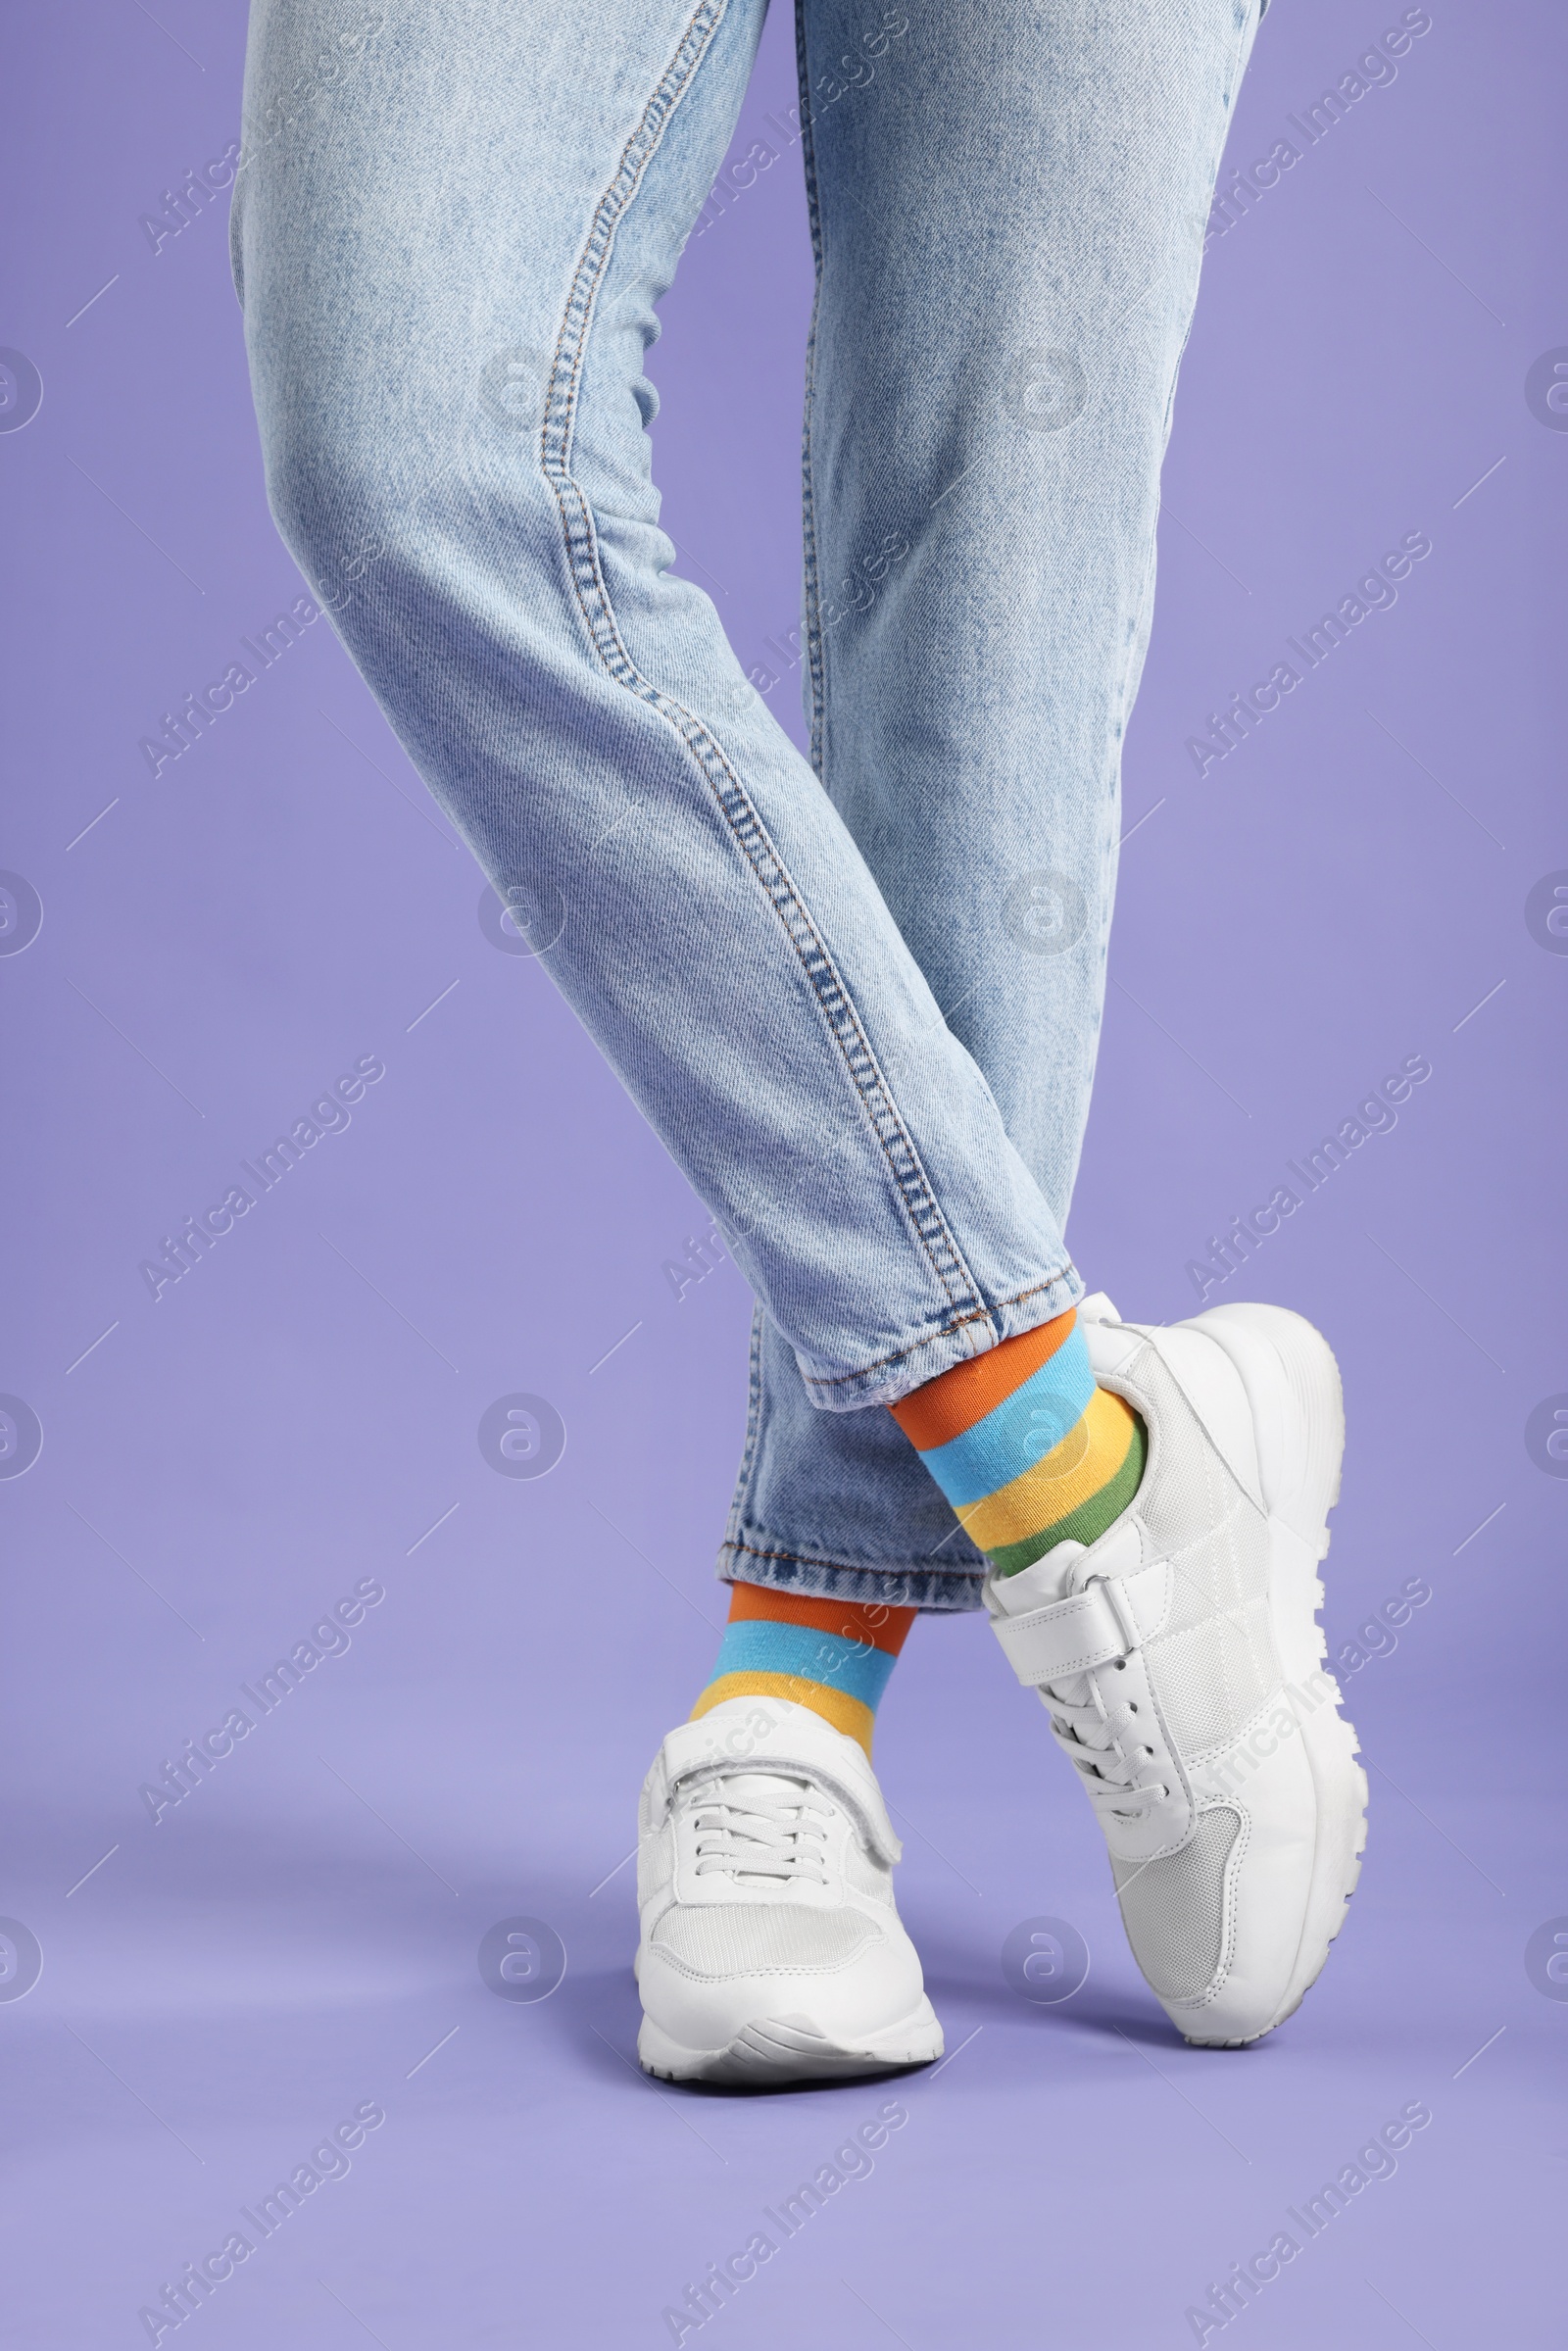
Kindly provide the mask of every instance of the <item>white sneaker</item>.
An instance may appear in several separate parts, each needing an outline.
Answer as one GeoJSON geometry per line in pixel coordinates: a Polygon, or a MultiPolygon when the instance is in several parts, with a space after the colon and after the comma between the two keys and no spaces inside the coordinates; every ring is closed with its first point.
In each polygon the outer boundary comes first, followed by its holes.
{"type": "Polygon", "coordinates": [[[891,1872],[902,1852],[864,1750],[808,1708],[767,1696],[728,1699],[667,1735],[644,1784],[639,1814],[638,1894],[643,1928],[637,1965],[644,2014],[637,2050],[644,2070],[664,2079],[767,2087],[793,2081],[864,2075],[928,2062],[943,2053],[943,2033],[924,1991],[920,1963],[895,1910],[891,1872]]]}
{"type": "Polygon", "coordinates": [[[1123,1396],[1145,1419],[1150,1448],[1140,1492],[1116,1523],[1090,1547],[1065,1541],[1014,1578],[988,1577],[984,1592],[995,1629],[1020,1680],[1038,1688],[1058,1742],[1073,1759],[1105,1834],[1124,1922],[1142,1973],[1186,2039],[1229,2047],[1258,2038],[1292,2014],[1323,1967],[1360,1870],[1367,1786],[1316,1621],[1328,1512],[1338,1497],[1345,1427],[1338,1370],[1328,1346],[1304,1319],[1275,1306],[1228,1303],[1171,1328],[1122,1325],[1102,1296],[1078,1307],[1097,1383],[1123,1396]]]}

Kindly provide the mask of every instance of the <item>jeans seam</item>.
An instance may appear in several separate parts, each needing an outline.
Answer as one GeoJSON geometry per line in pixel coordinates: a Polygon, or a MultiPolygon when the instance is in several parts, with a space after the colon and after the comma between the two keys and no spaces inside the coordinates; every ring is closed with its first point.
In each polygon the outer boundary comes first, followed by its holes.
{"type": "Polygon", "coordinates": [[[610,185],[600,197],[570,287],[557,339],[541,437],[541,465],[560,511],[571,587],[592,648],[608,675],[654,710],[681,739],[793,947],[823,1020],[882,1151],[910,1228],[951,1306],[967,1305],[965,1320],[990,1311],[925,1177],[925,1170],[869,1043],[853,998],[745,787],[716,741],[698,718],[641,675],[622,637],[600,566],[592,511],[569,464],[579,388],[599,288],[608,267],[619,220],[636,194],[675,106],[684,93],[725,11],[726,0],[702,0],[625,145],[610,185]]]}
{"type": "Polygon", "coordinates": [[[796,0],[797,56],[803,164],[813,263],[813,297],[806,356],[802,444],[803,573],[803,619],[807,653],[807,674],[810,689],[809,739],[811,764],[825,785],[826,748],[825,643],[820,620],[819,571],[812,466],[812,425],[814,405],[816,350],[823,256],[820,213],[809,92],[806,0],[796,0]]]}
{"type": "Polygon", "coordinates": [[[871,1373],[905,1360],[935,1341],[951,1335],[976,1319],[989,1320],[993,1312],[1025,1302],[1031,1298],[1054,1289],[1058,1283],[1075,1270],[1070,1264],[1063,1264],[1044,1280],[996,1302],[993,1308],[979,1305],[962,1312],[905,1347],[876,1360],[858,1372],[828,1376],[809,1375],[808,1386],[824,1390],[859,1384],[871,1373]]]}
{"type": "Polygon", "coordinates": [[[972,1566],[966,1562],[937,1569],[924,1565],[916,1568],[867,1561],[855,1563],[813,1558],[777,1545],[763,1546],[749,1540],[742,1533],[725,1541],[720,1551],[737,1551],[760,1560],[777,1560],[804,1567],[826,1567],[843,1574],[881,1573],[891,1575],[917,1573],[937,1578],[966,1578],[977,1581],[983,1580],[988,1571],[985,1562],[972,1566]]]}
{"type": "Polygon", "coordinates": [[[723,1541],[726,1547],[740,1533],[760,1437],[763,1317],[760,1303],[754,1301],[748,1355],[748,1411],[743,1451],[723,1541]]]}
{"type": "Polygon", "coordinates": [[[760,1584],[761,1588],[789,1592],[800,1588],[795,1579],[751,1578],[739,1572],[749,1560],[764,1568],[771,1563],[801,1570],[812,1583],[830,1582],[829,1591],[816,1596],[834,1597],[839,1579],[860,1590],[841,1595],[848,1601],[868,1595],[864,1589],[870,1585],[883,1604],[912,1606],[925,1613],[942,1615],[973,1613],[983,1604],[981,1597],[986,1572],[984,1565],[932,1568],[928,1563],[846,1562],[807,1557],[782,1547],[756,1543],[744,1539],[726,1542],[719,1552],[718,1579],[726,1584],[760,1584]],[[883,1597],[890,1583],[901,1596],[890,1601],[883,1597]],[[961,1594],[966,1604],[955,1608],[951,1602],[961,1594]]]}

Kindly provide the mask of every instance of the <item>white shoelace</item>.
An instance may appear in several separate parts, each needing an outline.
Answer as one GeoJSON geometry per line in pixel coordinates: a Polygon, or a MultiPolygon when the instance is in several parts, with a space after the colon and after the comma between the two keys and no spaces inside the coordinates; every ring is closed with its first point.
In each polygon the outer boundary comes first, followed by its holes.
{"type": "Polygon", "coordinates": [[[1170,1792],[1163,1782],[1142,1783],[1137,1775],[1153,1750],[1138,1737],[1138,1703],[1102,1709],[1087,1675],[1045,1687],[1054,1734],[1085,1781],[1092,1802],[1121,1819],[1136,1819],[1170,1792]]]}
{"type": "Polygon", "coordinates": [[[716,1871],[731,1873],[738,1881],[761,1878],[783,1881],[804,1879],[826,1886],[825,1838],[830,1810],[812,1802],[805,1783],[797,1795],[788,1782],[773,1781],[776,1794],[756,1787],[742,1790],[735,1782],[719,1783],[719,1791],[697,1799],[691,1824],[696,1836],[696,1875],[716,1871]]]}

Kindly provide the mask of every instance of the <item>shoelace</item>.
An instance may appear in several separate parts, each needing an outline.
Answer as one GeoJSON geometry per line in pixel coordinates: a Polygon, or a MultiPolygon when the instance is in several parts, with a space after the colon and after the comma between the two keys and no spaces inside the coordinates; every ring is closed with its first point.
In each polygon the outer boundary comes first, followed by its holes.
{"type": "Polygon", "coordinates": [[[832,1815],[804,1792],[800,1797],[770,1797],[760,1792],[734,1798],[720,1794],[700,1800],[692,1822],[696,1837],[696,1875],[722,1870],[746,1878],[806,1879],[825,1886],[825,1825],[832,1815]]]}
{"type": "Polygon", "coordinates": [[[1092,1802],[1121,1819],[1136,1819],[1170,1793],[1163,1782],[1144,1783],[1137,1778],[1143,1759],[1154,1751],[1137,1736],[1138,1703],[1102,1709],[1089,1677],[1081,1675],[1059,1684],[1045,1685],[1054,1734],[1085,1781],[1092,1802]]]}

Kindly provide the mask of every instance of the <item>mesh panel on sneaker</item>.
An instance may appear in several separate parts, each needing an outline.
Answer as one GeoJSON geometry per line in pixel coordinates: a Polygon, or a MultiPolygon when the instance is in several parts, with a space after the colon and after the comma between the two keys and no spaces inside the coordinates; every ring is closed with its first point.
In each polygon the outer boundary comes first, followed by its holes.
{"type": "Polygon", "coordinates": [[[1236,1608],[1264,1593],[1268,1588],[1269,1552],[1267,1524],[1253,1506],[1233,1491],[1229,1498],[1216,1494],[1213,1515],[1196,1536],[1190,1532],[1184,1546],[1159,1546],[1172,1565],[1173,1579],[1171,1606],[1165,1629],[1173,1632],[1200,1620],[1216,1608],[1236,1608]]]}
{"type": "MultiPolygon", "coordinates": [[[[1158,1426],[1160,1452],[1158,1479],[1146,1486],[1145,1498],[1155,1514],[1148,1519],[1163,1549],[1178,1549],[1223,1512],[1240,1489],[1219,1458],[1176,1379],[1152,1347],[1144,1347],[1129,1366],[1129,1384],[1147,1397],[1148,1417],[1158,1426]]],[[[1132,1400],[1145,1410],[1138,1394],[1132,1400]]]]}
{"type": "Polygon", "coordinates": [[[674,1876],[675,1860],[673,1840],[667,1829],[652,1835],[641,1822],[637,1861],[637,1901],[641,1910],[661,1892],[674,1876]]]}
{"type": "Polygon", "coordinates": [[[710,1907],[676,1907],[665,1913],[653,1931],[652,1945],[686,1974],[710,1978],[808,1970],[831,1972],[849,1965],[870,1942],[880,1939],[877,1925],[858,1912],[846,1909],[818,1910],[776,1904],[727,1903],[710,1907]]]}
{"type": "Polygon", "coordinates": [[[1266,1589],[1268,1562],[1266,1524],[1214,1448],[1176,1381],[1152,1349],[1145,1349],[1132,1368],[1159,1430],[1156,1473],[1146,1478],[1136,1505],[1156,1554],[1170,1560],[1175,1572],[1168,1631],[1200,1621],[1212,1608],[1242,1605],[1266,1589]]]}
{"type": "Polygon", "coordinates": [[[1124,1922],[1138,1964],[1154,1992],[1164,1999],[1189,1999],[1200,1995],[1212,1980],[1220,1960],[1224,1918],[1225,1866],[1241,1826],[1239,1815],[1227,1807],[1200,1812],[1191,1839],[1179,1852],[1147,1864],[1111,1859],[1124,1922]]]}
{"type": "Polygon", "coordinates": [[[1161,1636],[1145,1650],[1152,1681],[1177,1752],[1188,1759],[1211,1747],[1228,1744],[1280,1683],[1265,1598],[1259,1598],[1247,1607],[1211,1616],[1180,1633],[1161,1636]]]}

